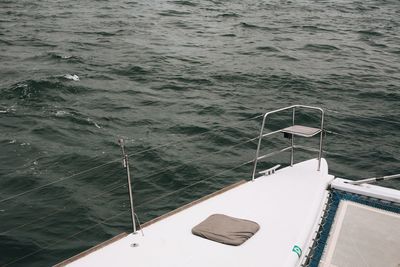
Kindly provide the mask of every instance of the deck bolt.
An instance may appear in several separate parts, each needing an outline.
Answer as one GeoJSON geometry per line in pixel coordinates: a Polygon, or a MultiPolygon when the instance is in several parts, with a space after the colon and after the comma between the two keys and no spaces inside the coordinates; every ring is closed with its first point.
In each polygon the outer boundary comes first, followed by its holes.
{"type": "Polygon", "coordinates": [[[138,243],[133,243],[130,245],[132,248],[137,247],[140,245],[138,243]]]}

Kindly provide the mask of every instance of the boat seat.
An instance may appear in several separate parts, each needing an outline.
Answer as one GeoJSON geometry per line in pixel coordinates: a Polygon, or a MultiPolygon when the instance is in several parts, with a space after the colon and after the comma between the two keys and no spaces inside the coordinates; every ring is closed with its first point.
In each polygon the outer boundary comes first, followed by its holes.
{"type": "Polygon", "coordinates": [[[260,226],[255,222],[249,220],[241,219],[236,218],[221,214],[213,214],[192,229],[193,234],[213,241],[229,245],[237,246],[240,245],[246,241],[251,237],[259,230],[260,226]]]}
{"type": "Polygon", "coordinates": [[[321,129],[306,126],[298,125],[295,125],[288,127],[281,130],[281,132],[289,134],[291,134],[304,137],[311,137],[321,132],[321,129]]]}

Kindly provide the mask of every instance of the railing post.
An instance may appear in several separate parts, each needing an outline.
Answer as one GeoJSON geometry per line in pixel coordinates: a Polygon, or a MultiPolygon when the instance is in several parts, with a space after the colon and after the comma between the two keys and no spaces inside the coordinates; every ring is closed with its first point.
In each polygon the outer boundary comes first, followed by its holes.
{"type": "MultiPolygon", "coordinates": [[[[263,119],[257,148],[256,152],[256,156],[254,160],[254,165],[252,173],[252,179],[254,182],[257,166],[258,160],[266,157],[266,155],[260,157],[259,154],[261,147],[261,143],[264,136],[263,132],[265,127],[266,119],[270,114],[276,113],[281,111],[288,110],[292,109],[292,124],[294,127],[295,123],[296,109],[301,108],[317,110],[321,111],[321,120],[320,137],[320,141],[318,159],[318,166],[317,170],[320,171],[321,165],[322,154],[323,138],[324,116],[324,110],[320,108],[316,107],[309,106],[303,105],[294,105],[279,109],[265,113],[263,119]]],[[[290,137],[291,137],[291,145],[286,148],[281,150],[280,152],[291,150],[290,165],[293,166],[294,164],[294,151],[296,147],[294,142],[294,138],[295,134],[292,133],[290,137]]],[[[285,129],[281,129],[276,131],[265,134],[265,136],[279,132],[285,129]]],[[[307,136],[310,137],[312,136],[307,136]]]]}
{"type": "MultiPolygon", "coordinates": [[[[290,163],[291,167],[293,167],[294,161],[294,134],[292,134],[291,137],[291,158],[290,163]]],[[[295,123],[295,111],[296,107],[293,107],[292,114],[292,124],[294,127],[295,123]]]]}
{"type": "Polygon", "coordinates": [[[256,155],[254,161],[254,165],[252,175],[252,181],[254,181],[255,177],[256,170],[257,166],[257,163],[259,155],[259,151],[260,149],[263,136],[263,130],[264,128],[267,115],[267,113],[266,113],[263,118],[262,124],[260,132],[259,140],[256,152],[256,155]]]}
{"type": "Polygon", "coordinates": [[[318,158],[318,169],[316,170],[320,171],[321,163],[322,153],[323,139],[324,123],[324,110],[321,109],[321,125],[320,140],[320,144],[318,158]]]}
{"type": "Polygon", "coordinates": [[[124,141],[123,139],[119,139],[118,142],[120,144],[123,157],[123,165],[125,169],[126,167],[127,179],[128,187],[130,203],[131,214],[132,226],[133,234],[136,234],[137,231],[136,226],[135,215],[133,203],[132,189],[131,186],[131,179],[129,165],[128,156],[125,151],[124,145],[124,141]]]}

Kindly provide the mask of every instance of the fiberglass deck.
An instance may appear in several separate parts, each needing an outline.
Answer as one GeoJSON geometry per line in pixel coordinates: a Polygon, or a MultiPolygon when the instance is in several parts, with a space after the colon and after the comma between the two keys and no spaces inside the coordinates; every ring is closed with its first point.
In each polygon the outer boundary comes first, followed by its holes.
{"type": "Polygon", "coordinates": [[[139,233],[135,235],[130,234],[71,263],[67,266],[123,266],[170,267],[238,266],[295,266],[300,260],[298,255],[292,251],[293,247],[297,246],[305,250],[321,212],[322,206],[327,194],[326,187],[334,177],[329,175],[326,160],[322,161],[321,172],[317,171],[318,160],[310,160],[277,171],[274,175],[261,177],[252,182],[247,182],[179,212],[171,216],[158,221],[144,228],[144,237],[139,233]],[[254,221],[260,225],[260,229],[255,235],[242,245],[236,247],[218,243],[201,238],[192,234],[190,229],[213,213],[218,213],[254,221]],[[138,247],[131,247],[132,243],[137,243],[138,247]]]}

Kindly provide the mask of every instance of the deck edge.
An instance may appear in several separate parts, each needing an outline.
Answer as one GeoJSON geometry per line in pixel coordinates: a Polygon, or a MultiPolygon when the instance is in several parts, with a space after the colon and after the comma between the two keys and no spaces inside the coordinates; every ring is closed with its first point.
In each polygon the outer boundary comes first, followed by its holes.
{"type": "Polygon", "coordinates": [[[127,236],[129,234],[125,232],[123,232],[114,237],[103,242],[82,252],[63,261],[52,266],[55,267],[61,267],[71,263],[100,249],[123,238],[127,236]]]}
{"type": "MultiPolygon", "coordinates": [[[[241,180],[237,182],[212,193],[202,197],[187,204],[169,212],[164,214],[149,221],[141,225],[141,229],[149,226],[157,222],[167,218],[182,211],[202,202],[223,193],[239,186],[248,182],[245,180],[241,180]]],[[[59,263],[52,266],[54,267],[62,267],[86,256],[102,248],[123,238],[129,235],[128,233],[124,232],[120,234],[93,247],[86,250],[59,263]]]]}

